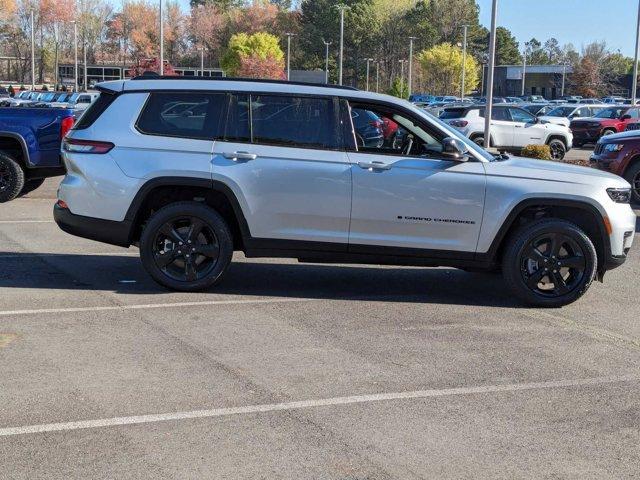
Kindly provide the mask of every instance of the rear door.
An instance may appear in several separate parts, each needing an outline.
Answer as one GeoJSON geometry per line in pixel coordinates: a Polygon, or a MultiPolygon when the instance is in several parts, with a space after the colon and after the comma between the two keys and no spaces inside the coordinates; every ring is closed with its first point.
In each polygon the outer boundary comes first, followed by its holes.
{"type": "Polygon", "coordinates": [[[492,110],[491,129],[492,145],[498,147],[511,147],[514,143],[514,125],[509,114],[508,108],[494,106],[492,110]]]}
{"type": "Polygon", "coordinates": [[[342,136],[336,101],[334,97],[253,93],[255,94],[232,94],[229,106],[224,137],[214,143],[212,180],[222,180],[234,190],[243,210],[256,248],[277,248],[285,243],[271,240],[292,240],[300,242],[287,244],[287,248],[323,248],[318,244],[309,242],[334,243],[331,248],[346,250],[351,200],[351,174],[348,159],[342,148],[342,136]]]}

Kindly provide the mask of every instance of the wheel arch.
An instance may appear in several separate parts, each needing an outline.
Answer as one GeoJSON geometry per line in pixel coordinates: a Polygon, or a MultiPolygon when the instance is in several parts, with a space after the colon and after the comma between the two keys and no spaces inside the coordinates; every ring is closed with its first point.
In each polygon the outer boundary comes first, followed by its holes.
{"type": "Polygon", "coordinates": [[[560,218],[574,223],[584,230],[594,244],[598,257],[598,271],[602,272],[605,261],[610,255],[610,244],[603,216],[595,206],[586,201],[566,199],[534,197],[523,200],[513,207],[495,236],[488,251],[482,255],[487,262],[494,264],[500,262],[506,243],[513,232],[520,227],[538,218],[545,217],[560,218]]]}
{"type": "Polygon", "coordinates": [[[135,196],[125,216],[125,221],[130,222],[131,226],[129,236],[130,243],[135,243],[139,240],[141,231],[145,221],[154,210],[175,201],[192,200],[202,202],[217,210],[229,224],[234,240],[234,248],[242,250],[246,241],[250,236],[250,231],[241,206],[236,195],[232,189],[223,182],[209,179],[192,177],[167,176],[152,179],[143,184],[135,196]]]}
{"type": "Polygon", "coordinates": [[[15,160],[24,168],[28,167],[30,163],[29,151],[25,139],[20,135],[14,132],[0,131],[0,151],[5,150],[7,146],[15,148],[9,148],[9,150],[17,150],[21,155],[15,160]]]}

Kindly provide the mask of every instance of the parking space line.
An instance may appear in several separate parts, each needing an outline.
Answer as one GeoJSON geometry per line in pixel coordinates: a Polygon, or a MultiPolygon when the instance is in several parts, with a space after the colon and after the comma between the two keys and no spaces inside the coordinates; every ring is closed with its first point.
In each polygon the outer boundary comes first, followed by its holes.
{"type": "Polygon", "coordinates": [[[39,223],[56,223],[52,220],[0,220],[0,224],[20,224],[39,223]]]}
{"type": "Polygon", "coordinates": [[[385,401],[419,399],[438,397],[524,391],[533,390],[590,386],[636,381],[640,380],[637,374],[627,376],[600,377],[581,379],[483,386],[411,391],[350,396],[257,405],[155,414],[55,423],[0,428],[0,436],[6,436],[75,430],[182,420],[253,414],[333,406],[340,406],[385,401]]]}
{"type": "Polygon", "coordinates": [[[218,300],[168,303],[148,304],[118,305],[103,306],[83,307],[57,308],[33,309],[18,310],[0,311],[0,317],[27,315],[33,315],[49,313],[66,313],[89,312],[114,311],[140,310],[149,309],[174,308],[198,306],[207,306],[226,305],[249,304],[291,303],[296,302],[305,302],[317,300],[312,298],[269,298],[265,299],[218,300]]]}

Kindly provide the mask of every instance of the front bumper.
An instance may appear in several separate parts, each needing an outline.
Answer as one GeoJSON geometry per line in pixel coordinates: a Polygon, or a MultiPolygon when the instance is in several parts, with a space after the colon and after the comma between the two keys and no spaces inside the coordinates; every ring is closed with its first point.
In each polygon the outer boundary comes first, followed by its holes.
{"type": "Polygon", "coordinates": [[[573,139],[573,143],[584,143],[597,142],[601,135],[601,130],[599,126],[598,128],[572,129],[573,139]]]}
{"type": "Polygon", "coordinates": [[[131,222],[126,220],[121,222],[89,217],[73,214],[69,209],[55,203],[53,213],[54,219],[60,228],[67,233],[77,236],[101,242],[129,248],[130,244],[131,222]]]}

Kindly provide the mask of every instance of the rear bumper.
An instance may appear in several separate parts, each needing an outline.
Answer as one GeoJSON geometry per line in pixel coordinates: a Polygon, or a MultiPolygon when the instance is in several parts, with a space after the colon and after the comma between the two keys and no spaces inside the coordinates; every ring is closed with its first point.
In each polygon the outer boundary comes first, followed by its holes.
{"type": "Polygon", "coordinates": [[[61,207],[57,202],[54,206],[53,216],[55,221],[61,229],[67,233],[77,236],[118,246],[127,247],[131,245],[130,238],[131,226],[131,222],[126,220],[121,222],[88,217],[74,214],[67,208],[61,207]]]}

